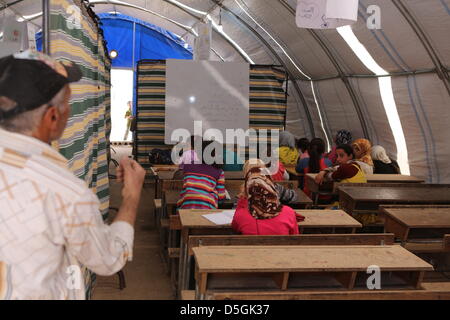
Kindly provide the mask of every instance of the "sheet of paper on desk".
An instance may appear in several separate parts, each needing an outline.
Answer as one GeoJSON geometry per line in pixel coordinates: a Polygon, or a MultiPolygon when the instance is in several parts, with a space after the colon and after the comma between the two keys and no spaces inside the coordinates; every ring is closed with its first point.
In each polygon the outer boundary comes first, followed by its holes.
{"type": "Polygon", "coordinates": [[[225,191],[225,195],[227,200],[231,200],[231,197],[228,191],[226,189],[225,191]]]}
{"type": "Polygon", "coordinates": [[[232,221],[235,213],[235,210],[225,210],[218,213],[208,214],[203,215],[205,218],[217,225],[224,225],[231,224],[232,221]]]}

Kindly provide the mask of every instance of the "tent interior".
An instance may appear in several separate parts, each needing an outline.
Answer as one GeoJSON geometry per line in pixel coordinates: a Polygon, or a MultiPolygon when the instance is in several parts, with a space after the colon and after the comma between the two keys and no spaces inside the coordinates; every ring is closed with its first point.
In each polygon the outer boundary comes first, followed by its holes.
{"type": "MultiPolygon", "coordinates": [[[[106,42],[106,55],[116,52],[117,58],[111,59],[111,114],[113,125],[110,141],[131,141],[131,136],[122,137],[127,125],[124,116],[126,102],[133,101],[133,112],[136,113],[137,72],[140,61],[179,59],[191,60],[195,58],[196,40],[199,36],[199,28],[206,23],[212,23],[212,33],[209,60],[214,61],[247,63],[253,65],[279,66],[287,75],[283,85],[287,98],[284,130],[291,132],[297,138],[322,138],[325,142],[327,152],[331,150],[337,132],[342,129],[350,130],[354,138],[364,138],[385,148],[389,157],[397,161],[402,174],[417,177],[429,184],[450,184],[450,0],[359,0],[356,23],[335,28],[299,28],[296,23],[296,12],[299,2],[309,6],[309,1],[291,0],[70,0],[92,9],[106,42]]],[[[42,37],[47,21],[43,17],[46,0],[0,0],[0,20],[10,15],[27,22],[30,41],[35,41],[38,49],[43,46],[42,37]]]]}
{"type": "MultiPolygon", "coordinates": [[[[354,137],[368,138],[375,145],[382,145],[391,157],[398,160],[403,172],[425,178],[428,183],[450,183],[450,171],[448,159],[450,148],[447,142],[450,135],[449,84],[450,44],[447,40],[450,27],[450,2],[446,0],[394,0],[359,0],[358,21],[348,28],[318,30],[298,28],[295,23],[296,0],[187,0],[183,1],[167,0],[101,1],[87,1],[96,14],[110,18],[117,14],[135,18],[152,26],[154,33],[170,33],[171,38],[192,48],[196,37],[196,27],[202,22],[212,20],[213,26],[210,60],[244,62],[252,64],[283,65],[289,76],[286,129],[298,137],[323,137],[330,147],[337,130],[350,127],[354,137]],[[372,5],[378,6],[381,12],[380,29],[369,29],[366,24],[372,13],[367,8],[372,5]]],[[[9,12],[24,17],[37,32],[42,26],[42,2],[33,0],[2,0],[0,6],[6,7],[2,14],[9,12]]],[[[121,38],[122,56],[133,49],[132,33],[121,38]]],[[[160,59],[162,55],[145,51],[134,59],[160,59]]],[[[105,24],[106,43],[117,43],[112,34],[108,34],[109,24],[105,24]]],[[[133,68],[131,61],[125,62],[119,58],[117,68],[133,68]]],[[[181,57],[165,52],[166,58],[181,57]]],[[[189,49],[184,57],[189,59],[189,49]]]]}

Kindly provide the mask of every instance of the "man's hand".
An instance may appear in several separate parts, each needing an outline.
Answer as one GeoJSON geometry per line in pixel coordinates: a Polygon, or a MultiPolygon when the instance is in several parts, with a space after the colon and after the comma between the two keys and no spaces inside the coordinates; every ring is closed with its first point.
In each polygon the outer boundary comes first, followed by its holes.
{"type": "Polygon", "coordinates": [[[326,173],[326,171],[321,171],[321,172],[317,174],[315,178],[315,182],[319,185],[321,185],[323,183],[324,177],[326,173]]]}
{"type": "Polygon", "coordinates": [[[121,221],[127,222],[132,226],[134,226],[144,180],[146,172],[137,162],[128,158],[121,159],[120,165],[117,169],[116,174],[119,181],[123,182],[122,195],[123,199],[118,213],[114,221],[114,222],[121,221]]]}
{"type": "Polygon", "coordinates": [[[122,195],[124,199],[127,198],[133,199],[139,201],[140,196],[145,177],[146,172],[137,162],[133,160],[128,158],[121,159],[120,165],[116,173],[118,180],[123,183],[122,195]]]}

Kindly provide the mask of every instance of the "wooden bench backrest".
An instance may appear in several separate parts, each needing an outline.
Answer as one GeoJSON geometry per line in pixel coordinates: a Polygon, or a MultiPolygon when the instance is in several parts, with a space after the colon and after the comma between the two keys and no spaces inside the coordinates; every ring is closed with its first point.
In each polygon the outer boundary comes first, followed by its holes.
{"type": "MultiPolygon", "coordinates": [[[[175,190],[182,190],[183,186],[183,181],[181,180],[162,180],[162,191],[175,190]]],[[[225,184],[226,189],[238,189],[243,185],[244,181],[245,180],[227,180],[226,179],[225,184]]],[[[276,183],[283,185],[285,188],[292,189],[297,189],[299,184],[298,185],[298,181],[281,181],[276,183]]]]}
{"type": "Polygon", "coordinates": [[[387,234],[310,234],[279,236],[256,236],[234,235],[216,235],[194,236],[189,236],[188,249],[189,255],[193,254],[192,248],[202,246],[236,246],[240,245],[245,246],[253,245],[257,246],[272,245],[384,245],[394,245],[394,234],[389,233],[387,234]]]}
{"type": "Polygon", "coordinates": [[[444,241],[443,245],[444,251],[449,252],[450,252],[450,234],[446,234],[445,236],[444,234],[444,241]]]}

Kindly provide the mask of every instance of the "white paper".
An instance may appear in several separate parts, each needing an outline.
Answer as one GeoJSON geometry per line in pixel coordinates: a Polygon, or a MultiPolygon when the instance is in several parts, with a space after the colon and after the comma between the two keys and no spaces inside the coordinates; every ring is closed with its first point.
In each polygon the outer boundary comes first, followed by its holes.
{"type": "Polygon", "coordinates": [[[231,224],[234,216],[235,212],[234,210],[225,210],[218,213],[208,214],[203,215],[205,218],[217,225],[226,225],[231,224]]]}
{"type": "Polygon", "coordinates": [[[166,66],[166,94],[165,125],[165,144],[174,144],[179,141],[180,133],[185,134],[188,130],[188,136],[193,135],[205,136],[215,133],[216,140],[223,141],[228,129],[241,129],[245,132],[249,127],[249,64],[240,62],[197,61],[168,59],[166,66]]]}
{"type": "Polygon", "coordinates": [[[358,0],[298,0],[296,11],[296,25],[301,28],[324,29],[334,29],[343,26],[352,24],[357,20],[358,4],[358,0]]]}
{"type": "Polygon", "coordinates": [[[228,191],[226,189],[225,191],[225,195],[227,200],[231,200],[231,197],[228,191]]]}
{"type": "Polygon", "coordinates": [[[358,0],[328,0],[326,7],[326,18],[345,19],[355,21],[357,21],[358,13],[358,0]]]}

